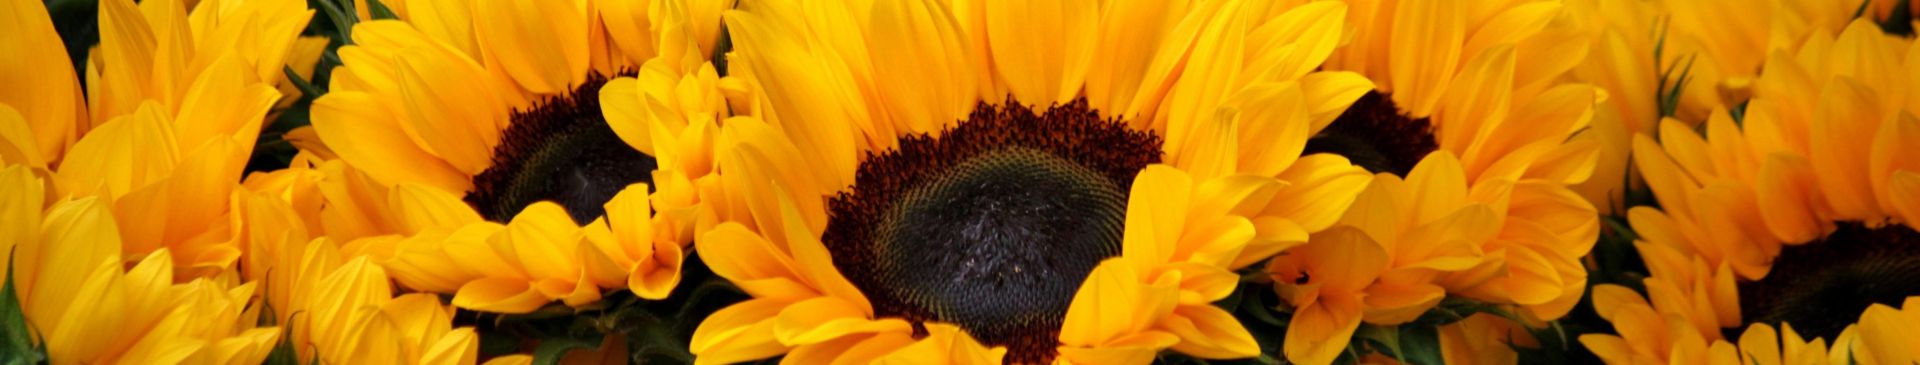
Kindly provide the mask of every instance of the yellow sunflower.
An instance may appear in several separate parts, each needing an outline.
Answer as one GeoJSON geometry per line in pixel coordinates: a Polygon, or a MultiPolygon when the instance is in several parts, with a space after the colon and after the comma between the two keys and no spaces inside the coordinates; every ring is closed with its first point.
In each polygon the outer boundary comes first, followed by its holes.
{"type": "Polygon", "coordinates": [[[1330,226],[1369,179],[1365,171],[1334,155],[1300,156],[1306,140],[1372,85],[1352,73],[1314,71],[1344,36],[1346,5],[1333,2],[953,2],[933,1],[793,3],[757,2],[727,13],[728,28],[738,47],[729,62],[755,92],[759,118],[731,118],[719,128],[733,146],[715,158],[730,169],[716,184],[730,195],[733,217],[696,239],[696,250],[709,265],[755,298],[718,311],[698,328],[690,346],[701,363],[737,362],[785,354],[792,363],[861,362],[906,354],[961,363],[1146,363],[1166,348],[1207,359],[1256,356],[1259,348],[1235,318],[1210,303],[1229,295],[1239,280],[1232,271],[1307,241],[1308,234],[1330,226]]]}
{"type": "MultiPolygon", "coordinates": [[[[1576,14],[1577,26],[1593,38],[1588,61],[1573,68],[1571,79],[1594,84],[1612,95],[1596,111],[1590,130],[1574,138],[1598,140],[1601,150],[1594,177],[1576,188],[1594,204],[1610,210],[1625,210],[1621,181],[1627,181],[1632,134],[1654,132],[1663,116],[1673,116],[1691,126],[1705,120],[1715,106],[1740,104],[1751,98],[1761,65],[1773,50],[1793,50],[1817,29],[1836,32],[1845,27],[1850,15],[1862,8],[1862,1],[1763,1],[1737,6],[1697,1],[1613,1],[1579,0],[1565,2],[1570,14],[1576,14]]],[[[1629,181],[1637,189],[1641,181],[1629,181]]],[[[1882,0],[1877,6],[1894,3],[1882,0]]]]}
{"type": "Polygon", "coordinates": [[[311,13],[302,1],[255,0],[251,1],[208,1],[190,10],[177,1],[102,1],[100,7],[101,44],[86,64],[88,86],[84,105],[78,97],[78,80],[62,60],[66,54],[41,3],[9,0],[6,10],[6,48],[23,56],[0,70],[10,85],[25,85],[0,94],[0,159],[36,168],[51,168],[49,183],[53,196],[101,198],[114,213],[130,261],[164,248],[169,250],[181,277],[210,276],[233,266],[240,254],[226,236],[227,205],[223,203],[232,191],[268,112],[283,96],[274,89],[286,66],[307,67],[287,60],[311,13]]]}
{"type": "Polygon", "coordinates": [[[300,362],[427,364],[474,364],[478,356],[479,335],[470,327],[452,328],[453,309],[431,293],[395,294],[387,271],[366,257],[346,257],[330,238],[310,238],[301,218],[290,203],[272,194],[244,192],[236,196],[235,211],[240,212],[247,252],[244,275],[265,288],[264,302],[272,309],[271,320],[286,327],[286,345],[294,349],[300,362]]]}
{"type": "Polygon", "coordinates": [[[1579,260],[1590,249],[1599,231],[1595,207],[1569,187],[1591,177],[1599,151],[1596,141],[1577,137],[1589,126],[1594,106],[1608,95],[1594,86],[1565,81],[1567,72],[1585,59],[1592,38],[1581,31],[1563,4],[1555,1],[1472,2],[1416,0],[1395,2],[1351,1],[1350,21],[1360,25],[1352,44],[1335,52],[1327,68],[1365,74],[1377,86],[1309,143],[1308,150],[1340,153],[1381,174],[1343,221],[1367,234],[1346,237],[1379,245],[1395,268],[1418,268],[1398,275],[1388,270],[1371,285],[1399,287],[1397,294],[1368,301],[1367,323],[1393,324],[1410,320],[1445,294],[1524,308],[1520,313],[1536,320],[1551,320],[1566,314],[1584,293],[1586,273],[1579,260]],[[1412,238],[1416,244],[1395,243],[1412,238]]]}
{"type": "MultiPolygon", "coordinates": [[[[1855,322],[1846,315],[1878,305],[1892,304],[1920,292],[1911,276],[1920,263],[1914,244],[1920,242],[1912,213],[1920,201],[1920,166],[1912,163],[1920,137],[1919,105],[1910,93],[1920,49],[1912,40],[1886,34],[1865,19],[1853,21],[1837,36],[1817,30],[1793,51],[1773,51],[1753,87],[1753,97],[1745,106],[1715,108],[1705,123],[1703,136],[1673,119],[1662,120],[1658,141],[1643,134],[1634,138],[1635,161],[1661,207],[1634,207],[1628,217],[1641,239],[1636,244],[1651,274],[1645,285],[1653,306],[1669,325],[1712,342],[1723,328],[1771,324],[1789,325],[1812,337],[1832,339],[1838,353],[1855,322]]],[[[1610,361],[1624,362],[1631,356],[1667,357],[1668,337],[1638,334],[1648,319],[1617,318],[1602,310],[1620,333],[1581,340],[1610,361]]],[[[1850,352],[1878,351],[1849,343],[1850,352]]]]}
{"type": "Polygon", "coordinates": [[[258,284],[236,284],[224,278],[198,278],[176,283],[173,257],[169,248],[156,249],[130,267],[122,262],[123,241],[110,205],[103,198],[91,196],[74,199],[47,200],[50,186],[27,165],[7,165],[0,172],[0,235],[5,241],[0,247],[11,254],[9,271],[33,339],[46,349],[48,358],[55,364],[104,363],[181,363],[256,364],[264,360],[280,336],[278,328],[254,328],[262,303],[253,300],[258,284]]]}
{"type": "MultiPolygon", "coordinates": [[[[1865,344],[1863,333],[1850,326],[1833,340],[1817,337],[1810,339],[1804,337],[1788,322],[1777,326],[1762,323],[1747,327],[1736,341],[1721,338],[1719,329],[1702,332],[1687,323],[1687,314],[1673,312],[1680,303],[1662,303],[1658,298],[1651,302],[1629,288],[1609,284],[1595,287],[1593,298],[1594,306],[1601,316],[1614,323],[1620,334],[1590,334],[1581,336],[1580,341],[1608,364],[1873,364],[1905,362],[1876,362],[1863,356],[1859,348],[1865,344]]],[[[1889,307],[1877,306],[1861,317],[1861,328],[1875,327],[1882,331],[1906,318],[1883,318],[1890,312],[1895,316],[1907,316],[1907,312],[1883,311],[1889,307]]],[[[1886,332],[1870,337],[1881,344],[1893,344],[1905,338],[1886,332]]],[[[1885,353],[1897,359],[1904,349],[1897,345],[1885,353]]]]}
{"type": "MultiPolygon", "coordinates": [[[[678,282],[685,241],[663,220],[655,219],[648,194],[659,159],[644,133],[647,125],[603,118],[599,99],[609,78],[639,67],[645,76],[660,62],[681,62],[700,68],[718,36],[718,13],[731,2],[663,0],[586,2],[510,1],[405,2],[392,4],[401,20],[367,20],[352,28],[354,44],[339,49],[344,66],[336,71],[331,92],[315,101],[312,136],[294,135],[314,158],[338,157],[311,164],[321,180],[312,186],[327,203],[316,220],[351,255],[371,255],[403,285],[417,290],[455,294],[455,305],[480,311],[522,313],[556,300],[576,306],[597,302],[603,289],[627,288],[643,298],[662,299],[678,282]]],[[[632,79],[612,83],[631,90],[632,79]]]]}

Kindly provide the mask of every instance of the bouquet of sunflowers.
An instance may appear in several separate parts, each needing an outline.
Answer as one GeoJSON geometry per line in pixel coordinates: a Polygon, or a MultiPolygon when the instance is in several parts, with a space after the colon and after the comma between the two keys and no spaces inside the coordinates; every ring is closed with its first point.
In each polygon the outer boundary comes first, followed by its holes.
{"type": "Polygon", "coordinates": [[[1913,364],[1920,360],[1920,4],[1917,0],[0,0],[0,365],[27,364],[1341,364],[1913,364]]]}

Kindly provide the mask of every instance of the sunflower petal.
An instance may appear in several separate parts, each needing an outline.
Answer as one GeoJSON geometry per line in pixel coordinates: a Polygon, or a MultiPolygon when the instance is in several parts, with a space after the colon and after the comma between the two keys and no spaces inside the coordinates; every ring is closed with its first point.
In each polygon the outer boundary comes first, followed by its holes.
{"type": "Polygon", "coordinates": [[[365,172],[376,180],[388,184],[403,182],[414,182],[430,185],[446,191],[466,192],[473,186],[466,174],[414,144],[401,129],[395,117],[384,113],[385,108],[371,94],[348,91],[336,91],[328,94],[315,101],[312,112],[313,125],[322,140],[345,160],[351,162],[355,168],[365,172]]]}
{"type": "Polygon", "coordinates": [[[689,350],[697,356],[696,364],[725,364],[765,358],[787,353],[790,347],[779,342],[775,336],[776,316],[792,303],[787,301],[764,299],[751,299],[722,309],[707,317],[695,331],[689,343],[689,350]]]}
{"type": "Polygon", "coordinates": [[[455,295],[451,303],[459,307],[480,311],[500,313],[527,313],[539,308],[552,300],[534,288],[524,279],[502,278],[483,278],[466,283],[455,295]]]}
{"type": "Polygon", "coordinates": [[[1197,305],[1184,305],[1175,310],[1174,314],[1161,320],[1158,326],[1180,337],[1181,341],[1173,346],[1173,350],[1198,357],[1212,359],[1228,359],[1250,357],[1260,354],[1259,345],[1245,328],[1232,314],[1208,303],[1197,305]]]}
{"type": "Polygon", "coordinates": [[[1053,0],[985,1],[984,13],[977,15],[984,18],[993,64],[1015,97],[1021,103],[1033,106],[1045,106],[1070,100],[1079,93],[1086,77],[1096,41],[1100,5],[1090,0],[1053,0]],[[1048,34],[1048,37],[1034,37],[1033,34],[1048,34]]]}
{"type": "Polygon", "coordinates": [[[1418,118],[1431,115],[1447,89],[1462,54],[1465,24],[1464,3],[1445,0],[1413,0],[1400,3],[1394,10],[1393,17],[1396,26],[1391,29],[1389,53],[1395,56],[1389,65],[1392,96],[1395,104],[1401,106],[1409,116],[1418,118]]]}
{"type": "Polygon", "coordinates": [[[796,302],[781,310],[775,321],[774,333],[781,343],[793,346],[817,344],[856,334],[887,332],[909,332],[913,329],[907,322],[894,318],[874,320],[869,318],[869,314],[861,310],[862,305],[837,297],[825,296],[796,302]]]}

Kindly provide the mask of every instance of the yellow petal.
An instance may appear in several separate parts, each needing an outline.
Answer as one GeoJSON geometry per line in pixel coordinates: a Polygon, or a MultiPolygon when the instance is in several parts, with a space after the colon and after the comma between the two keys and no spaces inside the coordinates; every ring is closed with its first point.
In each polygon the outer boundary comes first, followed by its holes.
{"type": "Polygon", "coordinates": [[[1143,267],[1166,262],[1171,259],[1183,230],[1192,184],[1191,178],[1181,171],[1162,165],[1151,165],[1136,176],[1129,198],[1128,209],[1126,216],[1127,228],[1123,235],[1123,256],[1143,267]]]}
{"type": "Polygon", "coordinates": [[[911,133],[937,133],[951,121],[962,119],[972,110],[977,93],[974,89],[970,51],[961,29],[945,4],[926,0],[909,1],[883,1],[873,3],[871,25],[868,30],[868,48],[885,51],[871,53],[873,63],[889,66],[873,68],[873,79],[879,92],[887,96],[891,118],[911,133]]]}
{"type": "Polygon", "coordinates": [[[560,205],[547,201],[542,201],[528,206],[515,216],[508,225],[504,237],[496,236],[495,240],[503,238],[513,246],[514,257],[528,273],[537,279],[557,278],[572,279],[578,274],[581,263],[575,259],[577,246],[583,235],[566,211],[560,205]]]}
{"type": "Polygon", "coordinates": [[[1408,207],[1413,213],[1411,224],[1421,224],[1441,218],[1464,206],[1467,200],[1467,178],[1460,162],[1453,154],[1443,151],[1438,151],[1429,155],[1416,165],[1407,176],[1406,183],[1412,188],[1419,192],[1408,207]]]}
{"type": "MultiPolygon", "coordinates": [[[[118,264],[104,262],[79,271],[91,273],[87,275],[68,279],[76,279],[67,290],[72,293],[66,297],[71,301],[56,303],[63,312],[59,321],[43,320],[34,320],[35,325],[46,333],[45,344],[48,355],[79,361],[97,360],[106,355],[112,345],[129,334],[115,331],[118,324],[111,320],[93,315],[93,313],[122,313],[128,309],[126,300],[120,293],[123,289],[123,273],[119,272],[118,264]]],[[[26,308],[29,315],[36,313],[33,300],[40,294],[36,293],[36,297],[29,297],[26,308]]],[[[54,294],[42,287],[41,293],[54,294]]]]}
{"type": "Polygon", "coordinates": [[[1297,363],[1311,365],[1321,365],[1330,364],[1340,353],[1344,352],[1354,332],[1361,322],[1361,314],[1357,302],[1351,299],[1343,300],[1327,300],[1323,300],[1297,309],[1289,323],[1283,346],[1283,352],[1288,360],[1297,363]]]}
{"type": "Polygon", "coordinates": [[[491,45],[481,48],[491,66],[496,64],[527,90],[539,94],[552,94],[566,91],[583,80],[588,66],[587,22],[583,13],[574,2],[565,2],[516,0],[479,2],[473,4],[475,31],[479,43],[491,45]]]}
{"type": "Polygon", "coordinates": [[[1300,79],[1301,88],[1305,93],[1311,123],[1308,133],[1317,134],[1344,112],[1358,99],[1374,89],[1374,83],[1358,73],[1342,71],[1311,72],[1300,79]]]}
{"type": "Polygon", "coordinates": [[[1873,195],[1868,168],[1871,143],[1862,143],[1862,138],[1873,135],[1880,122],[1874,103],[1876,93],[1850,78],[1838,78],[1826,86],[1821,95],[1822,102],[1816,114],[1823,123],[1816,123],[1811,127],[1809,157],[1818,186],[1837,215],[1836,220],[1856,220],[1873,219],[1883,214],[1873,195]]]}
{"type": "Polygon", "coordinates": [[[479,311],[499,313],[527,313],[539,308],[552,300],[530,286],[528,280],[507,278],[483,278],[466,283],[455,295],[451,303],[457,306],[479,311]]]}
{"type": "Polygon", "coordinates": [[[620,77],[609,81],[601,87],[599,97],[602,114],[608,125],[623,141],[650,156],[655,156],[653,139],[649,134],[650,120],[643,104],[644,100],[640,90],[640,82],[633,77],[620,77]]]}
{"type": "Polygon", "coordinates": [[[1278,175],[1292,165],[1304,149],[1310,134],[1309,114],[1300,84],[1289,82],[1254,85],[1241,91],[1226,103],[1236,106],[1240,112],[1239,117],[1246,121],[1259,121],[1239,124],[1238,140],[1234,146],[1260,146],[1239,151],[1238,168],[1233,172],[1267,176],[1278,175]]]}
{"type": "MultiPolygon", "coordinates": [[[[747,230],[741,224],[729,222],[717,227],[696,241],[696,251],[717,275],[736,283],[754,282],[766,279],[783,279],[784,287],[779,292],[796,292],[800,295],[818,295],[817,289],[801,286],[799,276],[792,259],[780,253],[779,249],[763,238],[747,230]]],[[[743,284],[743,290],[757,298],[782,298],[771,291],[763,291],[758,287],[743,284]]]]}
{"type": "Polygon", "coordinates": [[[41,151],[29,125],[19,112],[11,106],[4,104],[0,104],[0,162],[9,165],[22,165],[38,168],[46,168],[46,160],[41,151]]]}
{"type": "Polygon", "coordinates": [[[794,145],[826,167],[815,172],[832,178],[821,182],[831,187],[850,186],[857,164],[855,134],[850,123],[807,123],[802,121],[814,118],[829,120],[864,120],[867,116],[859,96],[850,94],[855,90],[844,66],[829,63],[821,56],[812,56],[797,40],[786,38],[798,35],[801,30],[781,29],[772,19],[751,13],[731,12],[725,19],[734,38],[737,54],[757,78],[770,106],[768,122],[790,127],[783,129],[794,145]]]}
{"type": "Polygon", "coordinates": [[[30,139],[15,142],[33,141],[34,154],[49,160],[57,158],[78,135],[88,118],[77,78],[59,34],[55,30],[44,3],[24,0],[11,0],[0,5],[0,34],[11,35],[0,41],[0,54],[14,55],[0,61],[0,83],[12,86],[0,91],[0,103],[13,106],[24,120],[32,121],[31,130],[30,139]]]}
{"type": "Polygon", "coordinates": [[[268,111],[282,95],[270,85],[258,82],[249,82],[246,67],[234,54],[229,53],[219,58],[193,82],[176,114],[176,119],[193,122],[180,124],[178,132],[179,142],[183,149],[191,149],[213,138],[235,138],[246,143],[245,148],[251,150],[253,140],[259,133],[262,121],[268,111]]]}
{"type": "MultiPolygon", "coordinates": [[[[472,364],[476,362],[479,352],[479,334],[471,327],[455,328],[431,344],[422,355],[419,363],[423,365],[457,365],[472,364]]],[[[501,357],[489,360],[488,364],[492,364],[501,357]]],[[[413,0],[417,2],[422,0],[413,0]]]]}
{"type": "Polygon", "coordinates": [[[1477,141],[1483,140],[1502,127],[1507,120],[1513,97],[1513,74],[1516,62],[1513,46],[1499,45],[1470,59],[1458,77],[1449,84],[1445,95],[1441,96],[1439,109],[1434,112],[1435,137],[1441,149],[1450,151],[1463,156],[1473,157],[1470,146],[1477,141]]]}
{"type": "Polygon", "coordinates": [[[1144,295],[1138,271],[1128,260],[1109,259],[1103,262],[1088,274],[1087,280],[1076,292],[1064,319],[1059,339],[1063,346],[1080,347],[1096,347],[1138,331],[1142,307],[1140,297],[1144,295]]]}
{"type": "MultiPolygon", "coordinates": [[[[9,262],[34,260],[29,256],[16,253],[15,247],[25,250],[29,247],[35,247],[40,228],[45,191],[45,187],[40,179],[34,175],[28,166],[20,165],[9,165],[0,169],[0,250],[8,251],[7,258],[13,258],[18,255],[17,259],[5,260],[9,262]]],[[[20,272],[10,271],[9,263],[0,262],[0,273],[14,272],[15,277],[21,278],[16,285],[21,293],[25,293],[34,274],[24,269],[20,272]]]]}
{"type": "Polygon", "coordinates": [[[1368,187],[1373,176],[1362,168],[1351,164],[1346,158],[1331,154],[1314,154],[1302,158],[1277,177],[1288,185],[1273,195],[1272,201],[1261,211],[1260,216],[1275,216],[1284,217],[1296,222],[1309,232],[1322,230],[1334,224],[1347,210],[1362,191],[1368,187]]]}
{"type": "Polygon", "coordinates": [[[1417,118],[1431,115],[1448,86],[1461,57],[1465,18],[1461,3],[1443,0],[1414,0],[1398,4],[1393,13],[1394,26],[1390,36],[1390,54],[1395,56],[1389,64],[1392,98],[1408,115],[1417,118]]]}
{"type": "Polygon", "coordinates": [[[1099,5],[1087,0],[1061,1],[986,1],[983,17],[995,68],[1019,102],[1032,106],[1045,106],[1070,100],[1080,92],[1096,42],[1099,5]],[[1049,34],[1049,37],[1033,37],[1034,34],[1049,34]]]}
{"type": "Polygon", "coordinates": [[[120,239],[112,216],[105,201],[92,197],[56,204],[48,211],[39,229],[39,243],[19,246],[14,254],[22,259],[15,260],[16,279],[22,298],[21,304],[28,319],[39,328],[60,328],[62,316],[71,308],[69,303],[78,295],[83,282],[103,264],[117,263],[121,251],[120,239]]]}
{"type": "Polygon", "coordinates": [[[1700,187],[1693,178],[1683,172],[1653,140],[1645,135],[1635,135],[1633,143],[1633,160],[1662,207],[1668,211],[1691,212],[1691,205],[1687,198],[1691,190],[1700,187]]]}
{"type": "Polygon", "coordinates": [[[1157,331],[1148,331],[1114,341],[1114,343],[1104,347],[1090,348],[1061,346],[1056,350],[1060,353],[1057,362],[1067,364],[1148,364],[1157,358],[1158,354],[1166,348],[1179,342],[1180,338],[1169,333],[1157,331]]]}
{"type": "Polygon", "coordinates": [[[850,302],[845,299],[833,297],[818,297],[791,304],[775,318],[775,336],[783,343],[792,346],[821,343],[850,335],[883,332],[911,332],[911,326],[903,320],[891,318],[876,320],[868,318],[869,314],[861,310],[859,304],[850,302]]]}
{"type": "Polygon", "coordinates": [[[1379,244],[1357,229],[1345,226],[1338,226],[1314,235],[1307,245],[1296,248],[1295,253],[1305,258],[1310,277],[1310,282],[1322,285],[1326,290],[1340,292],[1356,292],[1373,283],[1389,263],[1387,254],[1379,244]]]}
{"type": "Polygon", "coordinates": [[[144,104],[133,114],[119,117],[98,127],[74,144],[58,171],[62,177],[59,181],[66,186],[63,190],[79,194],[104,194],[111,197],[117,197],[157,181],[170,174],[183,151],[175,143],[174,124],[159,103],[149,102],[144,104]]]}
{"type": "Polygon", "coordinates": [[[431,227],[455,227],[483,220],[478,213],[458,197],[450,193],[431,187],[415,184],[403,183],[395,186],[389,196],[391,208],[396,212],[405,232],[416,232],[431,227]]]}
{"type": "MultiPolygon", "coordinates": [[[[1185,154],[1217,142],[1215,134],[1210,132],[1226,119],[1221,116],[1230,114],[1220,109],[1224,102],[1238,90],[1246,59],[1244,38],[1247,19],[1240,16],[1223,15],[1215,17],[1204,25],[1196,40],[1186,69],[1168,92],[1165,108],[1164,150],[1177,161],[1185,154]]],[[[1232,8],[1221,10],[1229,14],[1236,14],[1239,3],[1229,3],[1222,5],[1232,8]]]]}
{"type": "MultiPolygon", "coordinates": [[[[474,38],[473,15],[466,3],[447,0],[409,0],[399,7],[406,12],[406,22],[432,38],[460,50],[468,57],[477,59],[481,56],[474,38]]],[[[394,7],[393,3],[388,6],[394,7]]]]}
{"type": "Polygon", "coordinates": [[[824,294],[843,299],[860,311],[868,315],[872,315],[872,308],[864,294],[841,274],[838,267],[833,264],[830,253],[819,239],[817,231],[809,230],[799,216],[798,209],[793,202],[794,198],[782,191],[775,189],[780,202],[788,251],[793,255],[793,260],[803,278],[824,294]]]}
{"type": "Polygon", "coordinates": [[[401,51],[397,56],[400,97],[404,102],[402,122],[417,131],[416,136],[425,143],[423,147],[467,175],[477,175],[491,165],[491,152],[500,141],[507,109],[487,84],[484,71],[472,63],[437,51],[401,51]]]}
{"type": "Polygon", "coordinates": [[[1204,303],[1199,305],[1184,305],[1175,310],[1174,315],[1162,319],[1159,326],[1181,337],[1181,341],[1173,346],[1173,350],[1198,357],[1212,359],[1227,359],[1251,357],[1259,354],[1259,347],[1249,332],[1228,312],[1210,304],[1204,303]]]}
{"type": "Polygon", "coordinates": [[[1537,2],[1510,7],[1479,24],[1474,25],[1477,29],[1461,49],[1463,54],[1474,55],[1499,44],[1512,44],[1520,42],[1523,38],[1535,35],[1560,13],[1562,5],[1557,3],[1537,2]]]}
{"type": "Polygon", "coordinates": [[[1339,2],[1312,2],[1291,8],[1276,18],[1264,21],[1247,39],[1255,45],[1283,42],[1288,45],[1273,48],[1265,55],[1256,57],[1255,65],[1274,65],[1273,77],[1284,80],[1298,78],[1317,68],[1343,43],[1348,4],[1339,2]],[[1292,51],[1279,51],[1290,46],[1292,51]]]}
{"type": "Polygon", "coordinates": [[[906,346],[875,360],[875,364],[922,364],[929,360],[944,359],[940,363],[960,365],[972,364],[981,365],[1001,364],[1007,351],[1005,347],[988,348],[956,326],[942,323],[929,323],[927,326],[928,336],[912,345],[906,346]]]}
{"type": "Polygon", "coordinates": [[[466,192],[473,186],[465,173],[414,144],[401,129],[395,116],[387,114],[372,94],[347,91],[334,91],[315,101],[312,113],[314,128],[324,142],[346,161],[376,180],[388,184],[403,182],[415,182],[454,192],[466,192]]]}
{"type": "Polygon", "coordinates": [[[1869,177],[1872,188],[1878,198],[1878,202],[1883,212],[1898,214],[1898,206],[1905,202],[1894,199],[1890,193],[1894,175],[1901,171],[1920,173],[1920,119],[1909,113],[1904,113],[1882,124],[1872,143],[1872,152],[1869,163],[1869,177]]]}
{"type": "Polygon", "coordinates": [[[1889,195],[1895,205],[1896,210],[1905,221],[1910,228],[1920,227],[1920,172],[1903,171],[1895,173],[1892,177],[1889,191],[1889,195]]]}
{"type": "MultiPolygon", "coordinates": [[[[1146,2],[1119,2],[1107,4],[1101,19],[1102,26],[1086,82],[1086,96],[1091,106],[1098,111],[1126,112],[1133,104],[1147,102],[1137,98],[1154,98],[1156,90],[1149,90],[1143,87],[1147,70],[1163,40],[1185,12],[1186,3],[1177,1],[1150,1],[1146,2]]],[[[1133,115],[1126,115],[1124,119],[1134,119],[1133,115]]]]}
{"type": "Polygon", "coordinates": [[[777,322],[773,319],[792,302],[764,299],[751,299],[719,310],[706,318],[695,331],[689,345],[689,350],[697,356],[696,363],[709,364],[725,364],[765,358],[789,352],[789,347],[780,343],[773,332],[777,322]]]}
{"type": "Polygon", "coordinates": [[[1444,289],[1436,285],[1424,283],[1390,283],[1383,279],[1382,283],[1369,288],[1364,299],[1366,306],[1363,312],[1363,320],[1369,323],[1388,325],[1395,325],[1413,321],[1437,304],[1446,294],[1444,289]]]}

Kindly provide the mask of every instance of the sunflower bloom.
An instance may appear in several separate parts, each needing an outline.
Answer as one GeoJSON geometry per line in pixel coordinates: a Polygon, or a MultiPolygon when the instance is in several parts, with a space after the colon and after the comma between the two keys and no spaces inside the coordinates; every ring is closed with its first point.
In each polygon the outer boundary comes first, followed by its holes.
{"type": "Polygon", "coordinates": [[[702,324],[691,346],[702,362],[742,361],[786,354],[789,361],[861,361],[943,340],[911,337],[913,324],[957,327],[968,345],[945,347],[953,359],[992,360],[964,354],[984,347],[1014,363],[1145,363],[1167,348],[1206,359],[1257,355],[1257,345],[1231,315],[1210,303],[1233,293],[1237,270],[1307,241],[1310,233],[1329,227],[1371,177],[1338,155],[1300,156],[1306,140],[1372,86],[1356,74],[1313,71],[1342,39],[1344,3],[1062,3],[906,1],[807,5],[765,1],[726,14],[737,45],[731,69],[753,92],[756,118],[733,117],[719,126],[717,164],[728,173],[716,184],[727,193],[727,220],[695,241],[697,250],[724,277],[745,288],[755,299],[726,308],[702,324]]]}
{"type": "Polygon", "coordinates": [[[1309,150],[1341,153],[1378,172],[1396,175],[1424,186],[1403,199],[1439,204],[1408,207],[1409,229],[1449,214],[1466,202],[1486,205],[1494,215],[1474,218],[1499,229],[1462,236],[1480,261],[1472,268],[1422,280],[1446,288],[1445,292],[1489,302],[1519,305],[1532,317],[1548,321],[1568,313],[1584,292],[1585,271],[1578,259],[1589,251],[1600,230],[1594,207],[1570,188],[1592,176],[1599,149],[1594,139],[1572,137],[1589,126],[1595,104],[1607,99],[1605,92],[1590,85],[1566,82],[1562,76],[1585,59],[1591,37],[1576,28],[1561,3],[1548,1],[1511,2],[1482,7],[1459,2],[1419,0],[1394,3],[1354,1],[1348,18],[1362,27],[1350,46],[1334,51],[1328,69],[1356,71],[1374,81],[1375,89],[1339,118],[1309,146],[1309,150]],[[1428,178],[1416,179],[1410,174],[1444,152],[1459,167],[1443,169],[1428,178]]]}
{"type": "MultiPolygon", "coordinates": [[[[1916,261],[1910,247],[1920,239],[1908,214],[1908,181],[1920,167],[1906,163],[1919,136],[1913,101],[1905,97],[1917,48],[1911,40],[1887,35],[1869,20],[1855,20],[1837,35],[1815,29],[1802,43],[1770,52],[1745,107],[1715,107],[1704,124],[1704,136],[1672,118],[1661,122],[1658,140],[1641,134],[1634,139],[1636,163],[1661,204],[1659,208],[1637,207],[1628,212],[1630,221],[1642,240],[1636,243],[1652,275],[1645,282],[1651,305],[1670,331],[1714,341],[1724,329],[1746,327],[1745,333],[1771,332],[1770,324],[1780,324],[1782,344],[1801,338],[1794,331],[1834,344],[1826,361],[1844,363],[1881,349],[1861,343],[1868,325],[1881,326],[1887,308],[1915,293],[1908,274],[1916,261]],[[1885,285],[1844,295],[1821,294],[1832,288],[1856,288],[1869,283],[1885,285]],[[1873,312],[1858,321],[1844,317],[1858,310],[1873,312]]],[[[1673,335],[1649,336],[1652,320],[1644,316],[1617,316],[1600,309],[1620,334],[1583,336],[1582,342],[1612,363],[1638,362],[1642,359],[1692,361],[1667,348],[1673,335]]],[[[1612,297],[1641,298],[1628,289],[1609,287],[1612,297]]],[[[1742,336],[1740,350],[1750,347],[1742,336]]],[[[1786,354],[1787,358],[1818,357],[1786,354]]],[[[1765,356],[1773,350],[1756,350],[1765,356]]]]}
{"type": "MultiPolygon", "coordinates": [[[[713,50],[721,2],[615,1],[596,4],[479,1],[443,6],[430,2],[395,4],[402,19],[361,22],[354,30],[355,45],[341,48],[342,68],[330,93],[315,102],[313,132],[321,144],[307,143],[314,156],[335,155],[343,164],[319,161],[319,193],[332,205],[318,214],[328,235],[344,239],[343,252],[371,255],[403,285],[417,290],[455,294],[455,305],[488,312],[525,313],[553,301],[578,306],[598,301],[603,290],[626,288],[647,299],[662,299],[678,282],[688,234],[672,221],[654,218],[648,193],[659,164],[699,158],[675,153],[656,153],[644,122],[604,118],[599,100],[610,78],[644,63],[642,74],[693,72],[676,64],[656,65],[659,58],[703,68],[711,81],[714,70],[697,62],[713,50]]],[[[662,205],[680,211],[689,209],[686,200],[665,199],[662,205]]],[[[624,78],[610,84],[629,91],[636,82],[624,78]]],[[[691,183],[682,178],[663,181],[677,189],[691,183]]],[[[708,111],[689,105],[683,114],[708,111]]]]}
{"type": "Polygon", "coordinates": [[[30,327],[54,364],[102,363],[199,363],[252,364],[262,362],[280,336],[276,328],[254,328],[260,303],[252,300],[257,284],[229,285],[222,280],[202,278],[176,284],[171,253],[166,249],[158,249],[128,269],[121,261],[121,240],[110,206],[97,196],[45,203],[46,184],[25,165],[12,165],[0,170],[0,205],[8,219],[0,228],[0,237],[7,237],[12,265],[13,281],[30,327]]]}
{"type": "MultiPolygon", "coordinates": [[[[73,113],[49,111],[80,107],[56,96],[67,84],[48,77],[71,77],[63,66],[5,68],[22,82],[47,88],[31,98],[5,100],[0,112],[7,162],[52,168],[52,187],[59,196],[99,196],[107,201],[117,217],[126,252],[133,260],[163,248],[169,249],[182,276],[208,276],[232,266],[240,254],[225,238],[226,204],[203,204],[226,200],[247,159],[268,110],[281,98],[272,83],[281,79],[289,48],[311,14],[300,1],[244,1],[197,7],[191,14],[178,2],[103,1],[98,22],[104,30],[100,48],[86,64],[93,81],[84,110],[73,113]],[[165,212],[164,219],[154,219],[154,212],[165,212]],[[229,16],[249,21],[222,21],[229,16]]],[[[11,1],[9,16],[20,19],[8,25],[23,27],[18,47],[36,61],[42,55],[65,54],[57,42],[46,43],[53,31],[44,8],[11,1]]]]}

